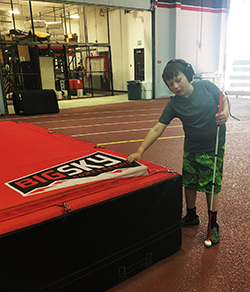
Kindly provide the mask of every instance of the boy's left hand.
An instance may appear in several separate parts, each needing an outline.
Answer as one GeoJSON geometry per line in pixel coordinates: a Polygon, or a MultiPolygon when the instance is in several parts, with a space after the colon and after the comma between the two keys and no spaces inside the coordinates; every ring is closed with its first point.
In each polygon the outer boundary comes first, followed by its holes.
{"type": "Polygon", "coordinates": [[[228,118],[229,117],[225,114],[227,113],[222,112],[219,114],[218,112],[215,117],[216,117],[216,121],[217,125],[221,125],[226,123],[228,118]]]}

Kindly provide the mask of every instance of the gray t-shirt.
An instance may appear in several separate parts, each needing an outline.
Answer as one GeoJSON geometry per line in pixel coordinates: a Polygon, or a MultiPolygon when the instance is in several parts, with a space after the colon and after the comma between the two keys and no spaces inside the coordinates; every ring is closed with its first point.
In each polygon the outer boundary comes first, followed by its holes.
{"type": "MultiPolygon", "coordinates": [[[[183,127],[185,133],[184,150],[188,152],[210,152],[214,151],[216,142],[217,124],[215,120],[215,116],[218,111],[219,97],[221,92],[218,87],[208,80],[201,80],[192,84],[194,88],[192,94],[185,98],[175,95],[177,96],[172,97],[164,109],[158,122],[168,125],[173,118],[178,118],[182,121],[183,127]]],[[[225,135],[226,129],[225,124],[220,126],[219,147],[222,147],[225,143],[225,135]]]]}

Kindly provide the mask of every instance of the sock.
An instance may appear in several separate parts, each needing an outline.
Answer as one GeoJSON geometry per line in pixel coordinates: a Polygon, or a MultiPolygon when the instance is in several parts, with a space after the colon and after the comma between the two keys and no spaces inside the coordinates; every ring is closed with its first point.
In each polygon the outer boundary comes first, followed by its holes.
{"type": "Polygon", "coordinates": [[[187,208],[187,215],[190,220],[194,220],[197,216],[198,217],[196,213],[196,207],[195,207],[191,209],[187,208]]]}
{"type": "MultiPolygon", "coordinates": [[[[218,227],[219,226],[217,222],[217,211],[213,212],[212,211],[211,222],[211,228],[218,227]]],[[[210,212],[209,210],[209,214],[210,216],[210,212]]]]}

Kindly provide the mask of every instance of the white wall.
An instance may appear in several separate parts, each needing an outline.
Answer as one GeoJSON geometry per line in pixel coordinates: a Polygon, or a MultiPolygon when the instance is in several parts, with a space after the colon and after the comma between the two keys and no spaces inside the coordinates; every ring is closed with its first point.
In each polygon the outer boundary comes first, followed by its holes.
{"type": "Polygon", "coordinates": [[[110,13],[110,34],[112,53],[113,77],[115,90],[127,90],[127,80],[134,80],[134,49],[140,48],[144,48],[145,68],[145,81],[152,81],[152,48],[151,25],[151,12],[144,12],[136,11],[126,15],[123,10],[115,10],[110,13]],[[141,41],[141,45],[137,45],[139,40],[141,41]]]}
{"type": "Polygon", "coordinates": [[[176,52],[176,22],[177,14],[176,16],[177,10],[175,9],[156,9],[156,13],[155,46],[155,95],[156,98],[166,96],[166,94],[170,94],[170,92],[162,80],[162,73],[165,66],[167,62],[171,59],[175,58],[176,52]]]}
{"type": "Polygon", "coordinates": [[[226,13],[216,12],[193,11],[183,10],[179,8],[165,8],[157,7],[156,12],[156,82],[156,98],[167,96],[171,93],[163,82],[161,77],[163,69],[168,61],[173,58],[181,58],[192,64],[193,67],[196,73],[201,73],[222,72],[224,64],[225,37],[226,25],[226,13]],[[157,63],[160,59],[161,63],[157,63]]]}
{"type": "Polygon", "coordinates": [[[125,82],[126,80],[125,76],[128,76],[128,57],[127,50],[124,45],[126,38],[127,40],[127,35],[126,30],[123,29],[122,19],[122,15],[123,11],[121,10],[115,10],[110,13],[110,27],[111,29],[110,34],[112,53],[112,63],[113,77],[114,89],[119,90],[125,90],[126,86],[125,82]]]}

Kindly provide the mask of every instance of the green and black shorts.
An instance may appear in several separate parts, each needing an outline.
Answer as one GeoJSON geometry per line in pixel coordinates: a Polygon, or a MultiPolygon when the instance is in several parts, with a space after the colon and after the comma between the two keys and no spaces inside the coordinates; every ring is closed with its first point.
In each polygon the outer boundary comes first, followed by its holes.
{"type": "MultiPolygon", "coordinates": [[[[206,152],[196,153],[188,152],[184,151],[183,158],[183,168],[182,172],[183,180],[183,186],[186,187],[193,188],[200,192],[211,193],[212,191],[212,185],[214,168],[214,164],[215,152],[206,152]]],[[[216,173],[215,180],[214,193],[220,193],[221,189],[223,170],[223,165],[225,145],[218,149],[217,161],[216,166],[216,173]]]]}

